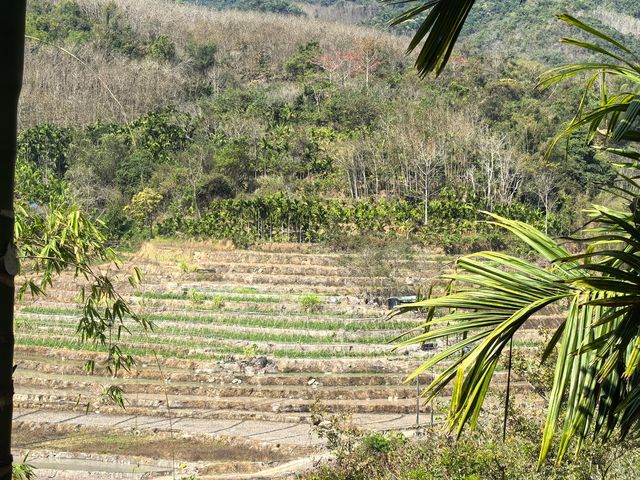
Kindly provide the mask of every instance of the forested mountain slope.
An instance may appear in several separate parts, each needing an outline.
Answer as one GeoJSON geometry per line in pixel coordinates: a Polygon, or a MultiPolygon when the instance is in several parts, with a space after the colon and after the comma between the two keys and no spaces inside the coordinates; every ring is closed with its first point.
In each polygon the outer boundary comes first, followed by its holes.
{"type": "MultiPolygon", "coordinates": [[[[536,79],[546,66],[528,58],[503,54],[499,49],[477,55],[456,55],[443,77],[421,82],[414,72],[411,58],[403,56],[408,38],[369,28],[312,19],[307,16],[227,11],[163,1],[35,0],[30,3],[27,25],[29,40],[21,111],[20,170],[23,200],[40,205],[53,203],[52,192],[62,192],[106,221],[113,236],[140,235],[149,224],[157,223],[162,233],[234,238],[243,244],[259,238],[317,241],[345,233],[395,233],[441,244],[475,244],[461,239],[476,234],[478,211],[485,208],[529,220],[555,232],[570,231],[580,205],[611,177],[605,158],[583,147],[578,135],[546,162],[544,152],[561,124],[570,118],[581,92],[570,84],[543,93],[535,88],[536,79]]],[[[480,35],[478,18],[470,22],[469,31],[480,35]]],[[[486,17],[506,22],[498,13],[486,17]]],[[[547,43],[556,44],[553,34],[547,43]]]]}
{"type": "MultiPolygon", "coordinates": [[[[505,54],[516,54],[555,64],[562,61],[570,51],[548,42],[566,33],[566,29],[553,18],[555,14],[570,12],[614,36],[635,44],[640,33],[640,3],[632,0],[510,0],[506,1],[492,0],[477,0],[463,31],[460,46],[462,51],[476,54],[500,51],[505,54]]],[[[192,3],[218,9],[235,9],[247,11],[259,11],[298,16],[302,15],[323,20],[372,26],[385,31],[393,30],[397,33],[413,33],[419,22],[409,22],[397,27],[389,27],[389,21],[405,9],[418,4],[414,2],[399,5],[394,2],[383,2],[375,0],[309,0],[305,1],[275,0],[260,1],[248,0],[191,0],[192,3]]]]}
{"type": "Polygon", "coordinates": [[[463,49],[472,52],[484,53],[494,51],[499,51],[505,54],[524,56],[556,65],[567,61],[567,56],[572,56],[576,53],[568,48],[561,48],[555,41],[550,44],[550,40],[573,34],[566,26],[555,19],[554,14],[569,13],[598,28],[617,39],[625,41],[627,45],[634,47],[640,46],[638,39],[640,32],[640,3],[630,0],[542,0],[508,1],[478,0],[463,31],[463,49]]]}

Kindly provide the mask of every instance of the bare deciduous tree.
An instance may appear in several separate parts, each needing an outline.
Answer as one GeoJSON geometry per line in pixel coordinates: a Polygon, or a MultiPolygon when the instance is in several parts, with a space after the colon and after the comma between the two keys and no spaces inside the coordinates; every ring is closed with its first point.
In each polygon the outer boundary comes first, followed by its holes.
{"type": "Polygon", "coordinates": [[[548,233],[549,215],[555,205],[559,188],[558,182],[559,176],[553,165],[545,164],[532,175],[532,186],[533,190],[538,197],[544,209],[545,215],[545,233],[548,233]]]}

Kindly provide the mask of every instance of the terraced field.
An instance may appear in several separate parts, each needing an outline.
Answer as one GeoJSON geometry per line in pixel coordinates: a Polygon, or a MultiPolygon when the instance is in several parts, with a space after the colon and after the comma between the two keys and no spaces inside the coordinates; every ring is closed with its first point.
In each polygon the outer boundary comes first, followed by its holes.
{"type": "MultiPolygon", "coordinates": [[[[61,478],[182,478],[197,472],[199,478],[277,478],[309,465],[322,451],[308,419],[312,409],[350,414],[355,424],[365,429],[410,431],[416,424],[416,385],[403,385],[404,377],[430,353],[416,348],[392,351],[388,341],[416,325],[418,318],[385,319],[386,310],[368,289],[385,281],[355,272],[345,255],[322,253],[305,246],[273,245],[252,251],[237,251],[220,244],[148,243],[138,252],[127,257],[127,265],[137,265],[144,273],[144,285],[135,291],[122,279],[117,283],[137,309],[156,324],[153,332],[134,331],[122,342],[138,359],[137,368],[114,379],[99,368],[104,355],[79,342],[75,331],[78,315],[75,300],[79,286],[70,274],[64,274],[44,298],[24,302],[18,309],[16,323],[16,397],[14,444],[19,455],[30,451],[29,459],[45,473],[61,478]],[[106,386],[117,382],[126,392],[126,409],[104,402],[101,393],[106,386]],[[82,367],[87,358],[95,358],[98,368],[93,376],[86,375],[82,367]]],[[[409,292],[450,266],[450,258],[427,253],[394,262],[394,277],[402,280],[402,288],[409,292]]],[[[526,385],[516,379],[515,390],[526,390],[526,385]]],[[[431,407],[422,405],[422,414],[431,407]]]]}

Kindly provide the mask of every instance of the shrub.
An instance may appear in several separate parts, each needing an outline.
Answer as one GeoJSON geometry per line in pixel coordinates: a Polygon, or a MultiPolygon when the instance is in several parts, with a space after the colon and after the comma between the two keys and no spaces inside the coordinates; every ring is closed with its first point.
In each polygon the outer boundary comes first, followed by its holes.
{"type": "Polygon", "coordinates": [[[391,440],[381,433],[375,432],[365,436],[362,440],[362,447],[366,453],[377,455],[385,455],[389,453],[392,447],[392,443],[391,440]]]}
{"type": "Polygon", "coordinates": [[[213,43],[199,43],[191,41],[186,44],[186,51],[188,58],[188,62],[193,71],[201,75],[205,75],[210,68],[214,66],[216,61],[217,45],[213,43]]]}
{"type": "Polygon", "coordinates": [[[298,6],[285,0],[241,0],[238,5],[241,10],[245,10],[267,12],[275,13],[285,15],[303,16],[306,14],[298,6]]]}
{"type": "Polygon", "coordinates": [[[34,0],[29,2],[29,6],[26,21],[26,32],[27,34],[40,39],[50,41],[62,41],[68,38],[80,41],[84,40],[88,37],[91,30],[91,22],[83,12],[78,3],[71,0],[65,0],[54,4],[53,2],[41,0],[34,0]]]}
{"type": "Polygon", "coordinates": [[[437,480],[441,479],[464,480],[498,479],[509,480],[575,480],[615,478],[637,478],[639,454],[636,439],[624,445],[606,446],[596,442],[587,446],[585,452],[558,465],[547,463],[537,470],[539,423],[536,416],[512,410],[506,441],[502,442],[501,419],[497,418],[489,425],[474,433],[466,433],[456,441],[439,429],[428,430],[425,439],[407,439],[400,435],[373,433],[366,435],[333,417],[316,422],[319,435],[326,440],[336,456],[335,462],[319,466],[316,470],[304,476],[304,480],[383,480],[394,478],[410,480],[437,480]]]}
{"type": "Polygon", "coordinates": [[[92,30],[96,37],[98,46],[106,51],[115,52],[133,58],[138,58],[143,56],[144,50],[144,43],[142,37],[133,28],[126,15],[115,3],[111,2],[106,5],[102,12],[102,17],[100,22],[93,25],[92,30]]]}
{"type": "Polygon", "coordinates": [[[184,259],[181,259],[179,263],[179,268],[181,272],[185,273],[189,273],[197,271],[198,267],[196,265],[190,264],[184,259]]]}
{"type": "Polygon", "coordinates": [[[175,45],[166,34],[161,34],[155,38],[151,44],[147,48],[147,55],[156,60],[170,62],[174,61],[176,58],[176,52],[175,45]]]}
{"type": "Polygon", "coordinates": [[[309,73],[319,72],[321,69],[317,64],[315,60],[321,53],[319,42],[315,41],[312,41],[299,47],[297,52],[288,60],[284,64],[284,70],[287,78],[293,80],[298,79],[309,73]]]}
{"type": "Polygon", "coordinates": [[[203,293],[192,289],[187,292],[187,298],[194,304],[202,304],[207,298],[207,296],[203,293]]]}
{"type": "Polygon", "coordinates": [[[133,219],[143,225],[148,225],[150,230],[150,235],[153,239],[153,221],[163,198],[161,194],[150,188],[146,188],[139,192],[132,197],[130,204],[125,207],[123,211],[133,219]]]}
{"type": "Polygon", "coordinates": [[[24,160],[54,171],[57,175],[64,175],[68,166],[69,149],[71,144],[73,131],[69,128],[60,127],[48,124],[42,124],[19,132],[18,141],[18,154],[20,158],[24,160]]]}
{"type": "Polygon", "coordinates": [[[224,305],[224,297],[220,295],[215,295],[211,300],[211,308],[214,309],[221,309],[224,305]]]}
{"type": "Polygon", "coordinates": [[[308,313],[316,313],[321,311],[322,307],[320,299],[317,295],[312,294],[308,294],[303,296],[300,302],[303,310],[308,313]]]}

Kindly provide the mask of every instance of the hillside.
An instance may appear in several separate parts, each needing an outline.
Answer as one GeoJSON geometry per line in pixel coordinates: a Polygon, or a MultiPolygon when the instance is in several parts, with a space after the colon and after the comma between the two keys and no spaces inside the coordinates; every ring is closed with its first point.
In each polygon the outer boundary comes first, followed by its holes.
{"type": "MultiPolygon", "coordinates": [[[[349,45],[375,38],[388,57],[402,63],[402,72],[411,62],[402,55],[409,39],[356,26],[351,23],[381,27],[385,24],[363,19],[370,14],[347,14],[347,10],[362,6],[371,11],[381,8],[377,3],[332,1],[295,4],[304,9],[323,8],[335,13],[300,16],[254,13],[252,3],[241,8],[245,11],[218,11],[202,6],[181,5],[161,0],[147,2],[92,0],[73,2],[50,0],[35,0],[30,3],[32,14],[27,31],[34,37],[60,45],[68,44],[79,59],[90,63],[90,68],[68,55],[31,38],[27,55],[27,74],[20,118],[23,126],[47,122],[71,125],[84,124],[96,121],[121,121],[141,115],[158,106],[183,103],[194,97],[185,92],[193,78],[187,46],[188,42],[216,44],[216,68],[206,73],[217,74],[218,88],[253,82],[271,83],[282,78],[282,65],[301,47],[310,41],[318,41],[321,50],[348,50],[349,45]],[[106,36],[102,40],[93,42],[88,22],[100,23],[101,12],[110,2],[122,14],[126,11],[126,19],[116,14],[111,23],[113,32],[106,32],[99,26],[93,30],[106,36]],[[55,14],[47,21],[44,5],[62,5],[63,15],[55,14]],[[170,40],[171,58],[162,50],[165,37],[170,40]],[[49,97],[61,92],[68,98],[64,102],[49,97]],[[34,69],[38,65],[49,65],[47,71],[34,69]],[[120,105],[110,95],[106,87],[112,90],[120,105]],[[124,34],[124,39],[105,38],[124,34]],[[73,15],[87,17],[80,21],[73,15]]],[[[587,0],[535,2],[494,2],[479,0],[464,28],[460,52],[470,55],[487,55],[497,60],[518,55],[525,61],[568,61],[576,51],[559,46],[557,41],[562,35],[573,33],[554,19],[554,13],[570,11],[634,45],[640,30],[640,8],[633,2],[603,2],[587,0]]],[[[198,5],[235,8],[234,1],[195,0],[198,5]]],[[[413,33],[416,25],[407,25],[406,35],[413,33]]],[[[261,9],[269,2],[260,2],[261,9]]],[[[540,71],[544,66],[533,67],[540,71]]]]}
{"type": "MultiPolygon", "coordinates": [[[[549,42],[550,39],[559,38],[568,31],[553,17],[560,13],[570,13],[620,39],[635,44],[640,33],[640,8],[638,3],[631,0],[622,1],[608,0],[604,1],[590,0],[536,0],[514,1],[478,0],[463,30],[459,47],[461,51],[477,55],[499,52],[505,54],[522,56],[551,64],[559,64],[571,51],[549,42]]],[[[195,4],[223,10],[232,9],[247,11],[263,11],[288,15],[305,15],[310,18],[333,22],[370,26],[381,30],[410,35],[417,29],[417,22],[411,22],[392,28],[387,24],[404,9],[411,7],[414,3],[395,5],[393,1],[386,3],[374,0],[363,0],[347,1],[343,0],[299,1],[278,0],[259,2],[244,0],[190,0],[195,4]]]]}
{"type": "Polygon", "coordinates": [[[28,39],[25,79],[21,102],[20,119],[22,127],[48,122],[66,126],[83,125],[97,121],[122,122],[140,116],[159,106],[191,104],[197,97],[240,86],[247,88],[255,81],[257,87],[283,80],[283,63],[294,55],[299,48],[315,39],[323,49],[332,46],[343,49],[357,39],[373,39],[400,60],[404,40],[363,28],[313,21],[302,18],[245,12],[222,12],[160,0],[153,0],[142,3],[130,0],[83,0],[73,2],[31,1],[27,30],[30,35],[56,45],[65,46],[88,66],[60,50],[33,39],[28,39]],[[206,50],[197,51],[196,45],[216,45],[208,60],[206,50]],[[211,84],[212,90],[198,91],[198,82],[211,84]],[[108,27],[104,25],[109,5],[113,11],[108,27]]]}
{"type": "MultiPolygon", "coordinates": [[[[557,38],[577,31],[551,18],[560,1],[479,2],[462,40],[441,77],[420,79],[405,51],[412,25],[389,32],[381,24],[397,11],[371,3],[230,0],[204,5],[168,0],[32,0],[28,3],[26,67],[20,107],[14,199],[15,242],[21,262],[15,317],[15,407],[13,447],[46,475],[71,480],[86,478],[230,479],[287,478],[312,467],[308,480],[412,478],[542,480],[553,478],[638,478],[640,446],[635,439],[609,448],[588,439],[583,452],[564,462],[536,465],[545,408],[552,429],[558,423],[554,412],[566,415],[565,427],[587,433],[585,410],[604,392],[605,408],[639,389],[624,369],[638,366],[631,325],[636,318],[640,233],[636,227],[636,183],[625,189],[612,164],[616,154],[638,160],[640,153],[606,148],[607,137],[636,141],[635,121],[632,94],[617,95],[640,71],[630,59],[632,73],[605,75],[596,64],[588,91],[580,74],[541,90],[537,81],[548,66],[585,58],[557,38]],[[457,420],[442,409],[469,386],[472,397],[465,412],[483,425],[456,441],[434,426],[457,420]],[[612,101],[605,124],[590,117],[556,143],[568,120],[612,101]],[[426,382],[434,381],[439,397],[419,403],[426,382]],[[596,370],[609,370],[614,388],[600,388],[596,370]],[[387,312],[387,306],[410,297],[423,302],[387,312]],[[593,202],[603,206],[598,218],[586,210],[593,202]],[[585,142],[587,126],[593,129],[592,144],[585,142]],[[591,245],[580,256],[580,241],[591,245]]],[[[571,4],[578,14],[636,48],[637,8],[634,3],[584,1],[571,4]]],[[[15,268],[10,244],[5,257],[7,274],[15,268]]],[[[619,411],[599,409],[603,426],[619,411]]],[[[553,429],[543,435],[554,444],[553,429]]]]}
{"type": "MultiPolygon", "coordinates": [[[[154,222],[160,234],[231,238],[242,246],[258,240],[321,241],[352,234],[379,235],[389,232],[456,251],[506,245],[483,225],[474,223],[483,208],[525,220],[555,233],[568,232],[580,218],[578,205],[596,193],[596,185],[611,177],[605,157],[584,148],[578,136],[567,144],[568,156],[559,150],[540,177],[544,153],[560,122],[570,118],[581,92],[571,82],[546,93],[535,89],[535,80],[545,67],[531,59],[504,56],[500,51],[484,57],[457,56],[442,78],[421,82],[403,53],[408,39],[368,28],[289,15],[227,11],[161,1],[64,0],[32,2],[28,17],[29,48],[20,111],[20,185],[37,185],[36,176],[59,186],[59,191],[105,221],[113,239],[146,236],[154,222]],[[135,212],[143,194],[154,194],[154,208],[144,221],[135,212]]],[[[24,189],[19,195],[33,205],[55,202],[49,191],[24,189]]]]}
{"type": "Polygon", "coordinates": [[[566,62],[571,55],[571,49],[563,48],[555,42],[550,43],[550,39],[558,39],[563,36],[570,36],[576,34],[555,19],[555,15],[562,13],[569,13],[597,28],[637,49],[640,45],[638,38],[640,31],[640,8],[638,2],[609,0],[604,1],[592,0],[552,0],[542,1],[536,0],[499,2],[488,0],[479,0],[473,10],[463,32],[463,40],[461,48],[471,53],[486,53],[499,51],[507,55],[524,56],[554,65],[566,62]]]}

